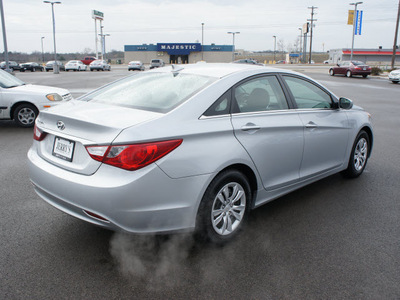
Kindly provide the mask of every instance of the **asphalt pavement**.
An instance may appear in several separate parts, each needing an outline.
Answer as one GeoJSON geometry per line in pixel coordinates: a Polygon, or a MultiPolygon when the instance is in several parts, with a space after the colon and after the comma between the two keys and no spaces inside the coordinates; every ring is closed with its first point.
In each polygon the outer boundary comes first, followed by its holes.
{"type": "MultiPolygon", "coordinates": [[[[320,66],[327,71],[297,67],[297,70],[316,79],[337,95],[349,98],[372,114],[375,138],[372,156],[363,175],[350,181],[339,175],[334,175],[267,204],[252,212],[249,223],[241,236],[223,248],[195,243],[190,235],[154,236],[133,236],[107,231],[66,215],[46,203],[35,194],[29,180],[26,154],[32,142],[32,129],[17,128],[12,121],[0,121],[0,180],[1,184],[0,209],[0,299],[400,299],[400,191],[398,182],[400,176],[399,101],[400,85],[395,85],[382,78],[348,78],[328,75],[327,66],[320,66]]],[[[25,82],[69,88],[75,97],[107,83],[131,74],[123,66],[108,72],[63,72],[58,75],[50,73],[16,73],[25,82]]]]}

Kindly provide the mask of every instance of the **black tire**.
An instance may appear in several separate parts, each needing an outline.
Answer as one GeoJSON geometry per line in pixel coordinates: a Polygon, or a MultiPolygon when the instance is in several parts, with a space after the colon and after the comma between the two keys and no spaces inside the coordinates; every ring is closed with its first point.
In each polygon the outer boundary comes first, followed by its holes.
{"type": "Polygon", "coordinates": [[[335,74],[334,75],[334,71],[335,70],[331,69],[329,71],[330,76],[334,76],[335,74]]]}
{"type": "Polygon", "coordinates": [[[352,78],[352,74],[350,70],[349,69],[346,73],[346,77],[350,78],[351,76],[352,78]]]}
{"type": "Polygon", "coordinates": [[[10,70],[12,72],[15,70],[11,67],[10,70]]]}
{"type": "Polygon", "coordinates": [[[363,75],[362,74],[363,78],[367,78],[369,76],[367,75],[363,75]]]}
{"type": "Polygon", "coordinates": [[[247,178],[241,171],[233,170],[227,170],[219,174],[209,185],[201,201],[196,222],[196,236],[201,239],[218,245],[222,245],[233,239],[242,229],[247,218],[251,200],[251,189],[247,178]],[[238,198],[234,203],[239,205],[233,205],[232,198],[238,198]],[[224,198],[224,203],[220,200],[224,198]],[[227,193],[228,197],[226,198],[227,193]]]}
{"type": "Polygon", "coordinates": [[[37,70],[33,67],[31,70],[31,72],[35,72],[37,70]]]}
{"type": "Polygon", "coordinates": [[[49,72],[49,69],[46,69],[46,72],[49,72]]]}
{"type": "Polygon", "coordinates": [[[353,145],[353,147],[351,152],[347,169],[342,172],[343,176],[349,178],[355,178],[361,175],[366,167],[369,156],[369,152],[371,148],[370,141],[368,134],[362,129],[357,136],[353,145]]]}
{"type": "Polygon", "coordinates": [[[38,110],[34,105],[30,104],[20,104],[15,110],[13,115],[15,123],[18,125],[22,127],[33,127],[33,126],[38,115],[38,110]]]}
{"type": "Polygon", "coordinates": [[[393,84],[398,84],[398,81],[392,81],[393,84]]]}

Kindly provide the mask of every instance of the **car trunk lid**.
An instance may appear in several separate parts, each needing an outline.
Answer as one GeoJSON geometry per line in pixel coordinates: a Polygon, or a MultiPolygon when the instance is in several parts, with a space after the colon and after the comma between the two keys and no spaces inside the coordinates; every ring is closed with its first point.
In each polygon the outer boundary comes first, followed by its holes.
{"type": "MultiPolygon", "coordinates": [[[[94,174],[102,163],[92,159],[89,155],[85,147],[89,145],[110,145],[123,129],[163,116],[158,113],[115,106],[98,103],[92,103],[73,100],[63,105],[59,105],[53,109],[42,111],[37,120],[37,124],[38,128],[46,133],[45,139],[38,143],[38,154],[47,161],[55,165],[73,172],[88,175],[94,174]]],[[[136,137],[132,137],[133,142],[136,137]]]]}

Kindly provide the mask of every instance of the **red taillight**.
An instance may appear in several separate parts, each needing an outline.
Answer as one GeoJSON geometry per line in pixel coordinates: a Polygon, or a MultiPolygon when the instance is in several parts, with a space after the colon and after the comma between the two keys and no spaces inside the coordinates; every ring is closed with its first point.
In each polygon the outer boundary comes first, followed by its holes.
{"type": "Polygon", "coordinates": [[[38,141],[42,141],[45,137],[48,134],[44,132],[36,126],[36,124],[34,125],[34,129],[33,136],[34,140],[38,141]]]}
{"type": "Polygon", "coordinates": [[[120,168],[132,171],[140,169],[156,161],[169,153],[178,147],[182,142],[182,139],[175,140],[155,142],[139,144],[127,145],[103,146],[85,146],[90,156],[95,160],[120,168]]]}

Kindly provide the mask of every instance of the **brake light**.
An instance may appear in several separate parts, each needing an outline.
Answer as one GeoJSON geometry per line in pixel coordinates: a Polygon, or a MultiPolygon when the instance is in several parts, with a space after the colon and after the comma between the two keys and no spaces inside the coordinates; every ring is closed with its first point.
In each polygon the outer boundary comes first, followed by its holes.
{"type": "Polygon", "coordinates": [[[36,126],[36,124],[34,125],[34,129],[33,136],[34,140],[38,141],[42,141],[45,137],[48,134],[44,132],[36,126]]]}
{"type": "Polygon", "coordinates": [[[131,171],[140,169],[160,159],[181,145],[182,139],[177,140],[163,141],[139,144],[127,145],[103,146],[85,146],[90,156],[95,160],[120,168],[131,171]]]}

